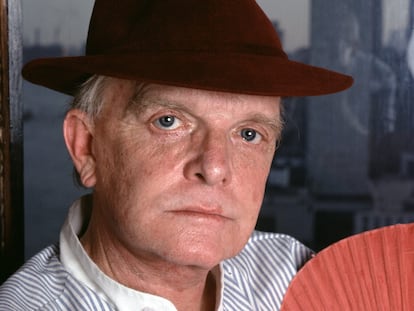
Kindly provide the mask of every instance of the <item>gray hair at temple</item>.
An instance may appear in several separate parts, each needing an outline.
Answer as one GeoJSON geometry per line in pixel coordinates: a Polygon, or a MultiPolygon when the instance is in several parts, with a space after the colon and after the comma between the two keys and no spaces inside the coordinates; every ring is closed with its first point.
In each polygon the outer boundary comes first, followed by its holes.
{"type": "Polygon", "coordinates": [[[93,119],[97,117],[103,106],[103,95],[106,84],[108,78],[105,76],[94,75],[84,82],[80,87],[78,91],[75,95],[71,104],[71,109],[78,109],[87,113],[90,118],[93,119]]]}

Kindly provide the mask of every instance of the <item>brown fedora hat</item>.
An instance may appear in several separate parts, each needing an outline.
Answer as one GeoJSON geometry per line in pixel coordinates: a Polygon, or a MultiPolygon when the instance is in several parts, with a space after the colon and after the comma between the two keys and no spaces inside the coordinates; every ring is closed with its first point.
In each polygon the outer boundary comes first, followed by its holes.
{"type": "Polygon", "coordinates": [[[254,0],[205,0],[201,1],[187,0],[96,0],[90,23],[85,56],[52,58],[34,60],[25,65],[22,72],[25,79],[37,84],[68,94],[73,95],[76,90],[86,79],[95,74],[147,82],[211,90],[249,94],[281,96],[301,96],[326,94],[341,91],[351,86],[353,81],[351,77],[321,68],[307,65],[289,60],[282,48],[280,41],[272,24],[254,0]]]}

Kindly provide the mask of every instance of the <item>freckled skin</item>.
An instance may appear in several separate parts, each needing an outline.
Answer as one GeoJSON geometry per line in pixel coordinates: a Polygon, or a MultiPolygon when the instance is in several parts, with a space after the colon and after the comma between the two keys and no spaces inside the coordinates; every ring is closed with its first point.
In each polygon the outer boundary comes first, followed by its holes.
{"type": "Polygon", "coordinates": [[[93,216],[87,232],[81,241],[92,256],[105,252],[107,269],[115,276],[118,270],[127,269],[107,262],[119,262],[120,257],[132,267],[137,263],[155,267],[159,271],[180,271],[180,267],[191,267],[207,272],[224,259],[234,256],[242,249],[254,228],[262,201],[266,181],[280,131],[275,130],[269,123],[273,122],[279,127],[280,97],[271,97],[240,95],[157,85],[146,86],[140,99],[146,102],[145,108],[140,108],[138,103],[132,106],[128,102],[134,91],[134,84],[127,81],[113,79],[105,94],[106,101],[102,111],[91,128],[91,158],[93,162],[93,172],[88,186],[94,186],[93,203],[93,216]],[[254,141],[247,141],[240,135],[244,128],[253,129],[258,133],[254,141]],[[159,119],[164,116],[173,116],[175,121],[171,127],[161,127],[159,119]]]}

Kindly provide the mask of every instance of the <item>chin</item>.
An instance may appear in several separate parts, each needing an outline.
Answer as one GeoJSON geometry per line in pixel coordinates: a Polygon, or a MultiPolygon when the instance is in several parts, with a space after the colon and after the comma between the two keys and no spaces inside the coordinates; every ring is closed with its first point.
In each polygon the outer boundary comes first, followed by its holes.
{"type": "Polygon", "coordinates": [[[233,253],[224,247],[220,246],[219,247],[210,245],[207,243],[194,247],[184,247],[184,249],[177,249],[174,253],[171,259],[181,265],[188,266],[196,266],[205,269],[209,270],[216,266],[223,260],[233,256],[237,254],[237,252],[233,253]]]}

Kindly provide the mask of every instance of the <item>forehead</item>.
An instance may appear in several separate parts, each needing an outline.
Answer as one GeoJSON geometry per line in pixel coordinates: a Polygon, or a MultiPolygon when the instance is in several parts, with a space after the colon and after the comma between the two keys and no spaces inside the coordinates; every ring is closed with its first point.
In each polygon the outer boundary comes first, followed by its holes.
{"type": "Polygon", "coordinates": [[[106,100],[112,103],[117,102],[117,106],[127,106],[132,103],[138,105],[144,106],[149,105],[183,105],[189,108],[200,106],[207,110],[212,109],[229,110],[229,111],[242,109],[262,112],[264,108],[269,113],[279,113],[281,98],[279,97],[239,94],[189,88],[156,84],[145,84],[127,80],[109,78],[105,94],[106,100]]]}

